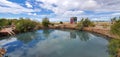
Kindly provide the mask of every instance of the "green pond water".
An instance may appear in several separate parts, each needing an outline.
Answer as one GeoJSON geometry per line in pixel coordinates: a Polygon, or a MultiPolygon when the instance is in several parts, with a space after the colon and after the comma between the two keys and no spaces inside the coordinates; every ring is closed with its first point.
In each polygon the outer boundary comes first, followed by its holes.
{"type": "Polygon", "coordinates": [[[108,49],[107,47],[109,42],[108,41],[105,37],[98,35],[83,31],[73,30],[56,30],[51,29],[47,30],[39,30],[32,32],[30,32],[19,34],[13,37],[12,36],[8,38],[9,37],[5,37],[5,39],[0,40],[0,46],[5,48],[7,51],[8,52],[4,55],[11,57],[109,57],[108,49]]]}

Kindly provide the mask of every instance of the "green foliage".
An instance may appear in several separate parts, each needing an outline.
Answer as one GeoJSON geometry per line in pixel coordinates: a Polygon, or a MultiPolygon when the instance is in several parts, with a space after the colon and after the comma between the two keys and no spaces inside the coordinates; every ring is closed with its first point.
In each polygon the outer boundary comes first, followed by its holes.
{"type": "Polygon", "coordinates": [[[120,40],[113,39],[111,40],[110,40],[109,44],[108,48],[109,46],[109,52],[111,57],[115,57],[117,55],[118,51],[118,50],[120,47],[120,40]]]}
{"type": "Polygon", "coordinates": [[[83,19],[79,22],[78,22],[77,26],[80,27],[87,27],[91,26],[94,27],[96,25],[87,18],[81,18],[83,19]]]}
{"type": "Polygon", "coordinates": [[[111,27],[111,32],[116,35],[120,36],[120,19],[116,21],[111,27]]]}
{"type": "Polygon", "coordinates": [[[48,26],[50,23],[48,18],[43,18],[42,23],[42,24],[44,27],[48,27],[48,26]]]}
{"type": "MultiPolygon", "coordinates": [[[[115,57],[117,55],[118,51],[120,48],[120,40],[116,40],[114,39],[110,41],[109,45],[109,49],[111,56],[111,57],[115,57]]],[[[120,36],[120,19],[116,20],[114,17],[113,21],[114,20],[115,20],[117,21],[115,21],[111,27],[111,32],[115,35],[116,35],[120,36]]]]}
{"type": "Polygon", "coordinates": [[[95,26],[94,22],[91,22],[89,26],[91,27],[95,27],[95,26]]]}
{"type": "Polygon", "coordinates": [[[1,18],[0,21],[0,27],[9,26],[16,23],[17,21],[17,19],[9,19],[1,18]]]}
{"type": "Polygon", "coordinates": [[[20,20],[14,19],[7,19],[3,18],[1,19],[0,20],[0,29],[3,27],[14,25],[16,26],[16,30],[19,32],[25,32],[35,30],[35,27],[39,25],[39,23],[29,19],[29,18],[26,19],[22,18],[18,19],[20,20]]]}
{"type": "Polygon", "coordinates": [[[16,24],[16,30],[20,32],[25,32],[34,30],[35,26],[36,28],[37,23],[34,21],[29,20],[31,19],[20,19],[16,24]]]}
{"type": "Polygon", "coordinates": [[[10,20],[3,18],[1,19],[0,20],[0,26],[4,26],[11,25],[11,24],[10,20]]]}
{"type": "Polygon", "coordinates": [[[86,27],[90,26],[91,22],[87,17],[83,22],[83,26],[86,27]]]}

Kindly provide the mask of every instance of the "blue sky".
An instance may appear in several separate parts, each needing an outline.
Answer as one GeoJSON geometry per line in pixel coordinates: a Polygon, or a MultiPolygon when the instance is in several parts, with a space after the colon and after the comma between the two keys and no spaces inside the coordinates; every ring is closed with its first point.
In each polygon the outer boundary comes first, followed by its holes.
{"type": "Polygon", "coordinates": [[[108,20],[109,22],[110,18],[117,16],[116,17],[120,16],[120,9],[119,4],[120,6],[120,0],[1,0],[0,3],[0,18],[17,18],[22,17],[31,18],[31,19],[40,21],[43,19],[41,18],[47,17],[51,20],[49,21],[69,21],[69,18],[75,16],[79,18],[77,19],[81,19],[83,17],[88,17],[92,20],[108,20]]]}

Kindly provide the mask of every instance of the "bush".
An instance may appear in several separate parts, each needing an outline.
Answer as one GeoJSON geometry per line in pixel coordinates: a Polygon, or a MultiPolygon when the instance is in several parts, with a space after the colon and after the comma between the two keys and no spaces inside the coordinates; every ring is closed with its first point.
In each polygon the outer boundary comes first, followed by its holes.
{"type": "Polygon", "coordinates": [[[91,22],[89,26],[91,27],[95,27],[95,26],[94,22],[91,22]]]}
{"type": "Polygon", "coordinates": [[[20,19],[16,24],[16,30],[20,32],[25,32],[34,30],[35,26],[36,28],[37,23],[34,21],[28,20],[30,19],[20,19]]]}
{"type": "MultiPolygon", "coordinates": [[[[111,56],[112,57],[116,57],[117,53],[118,55],[118,51],[120,48],[120,40],[116,40],[114,39],[110,41],[109,45],[109,49],[111,56]]],[[[120,36],[120,19],[118,20],[116,20],[111,27],[111,32],[115,35],[116,35],[120,36]]]]}
{"type": "Polygon", "coordinates": [[[39,28],[40,27],[36,27],[40,25],[38,22],[31,20],[28,18],[27,19],[21,18],[19,20],[15,19],[7,19],[3,18],[1,19],[0,20],[0,29],[3,27],[7,27],[11,25],[15,25],[16,26],[16,30],[19,32],[25,32],[34,30],[39,28]]]}
{"type": "Polygon", "coordinates": [[[60,20],[60,24],[63,24],[62,20],[61,22],[60,20]]]}
{"type": "Polygon", "coordinates": [[[11,25],[11,24],[10,20],[3,18],[1,19],[0,20],[0,26],[6,26],[11,25]]]}
{"type": "Polygon", "coordinates": [[[91,23],[91,22],[87,17],[83,22],[83,26],[85,27],[89,27],[91,23]]]}
{"type": "Polygon", "coordinates": [[[79,22],[78,22],[77,26],[80,27],[87,27],[91,26],[94,27],[96,25],[87,18],[86,19],[82,18],[83,19],[79,22]]]}
{"type": "Polygon", "coordinates": [[[109,46],[109,52],[111,56],[112,57],[116,57],[116,56],[118,52],[119,47],[120,49],[120,40],[119,40],[114,39],[110,40],[109,44],[108,48],[109,46]]]}
{"type": "Polygon", "coordinates": [[[111,32],[116,35],[120,36],[120,20],[117,20],[111,27],[111,32]]]}
{"type": "Polygon", "coordinates": [[[52,26],[54,26],[54,23],[51,23],[52,26]]]}

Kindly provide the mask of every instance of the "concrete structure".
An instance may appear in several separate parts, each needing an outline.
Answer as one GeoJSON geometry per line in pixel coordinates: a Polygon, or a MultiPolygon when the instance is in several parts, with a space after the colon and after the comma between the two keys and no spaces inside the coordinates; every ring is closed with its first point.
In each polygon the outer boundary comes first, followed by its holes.
{"type": "Polygon", "coordinates": [[[76,24],[77,22],[77,17],[71,17],[70,20],[70,24],[76,24]]]}

